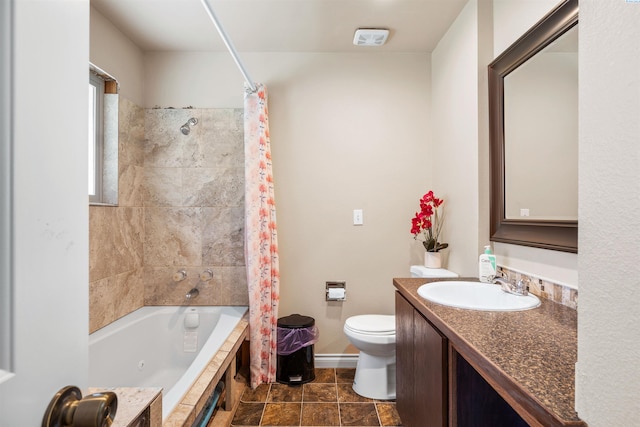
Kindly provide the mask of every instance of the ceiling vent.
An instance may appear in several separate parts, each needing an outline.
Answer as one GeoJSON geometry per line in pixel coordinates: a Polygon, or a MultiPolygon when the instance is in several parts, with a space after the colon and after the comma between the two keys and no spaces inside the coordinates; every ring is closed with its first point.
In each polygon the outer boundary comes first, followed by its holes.
{"type": "Polygon", "coordinates": [[[389,30],[385,29],[363,29],[361,28],[356,30],[354,35],[353,44],[357,46],[379,46],[383,45],[386,41],[389,34],[389,30]]]}

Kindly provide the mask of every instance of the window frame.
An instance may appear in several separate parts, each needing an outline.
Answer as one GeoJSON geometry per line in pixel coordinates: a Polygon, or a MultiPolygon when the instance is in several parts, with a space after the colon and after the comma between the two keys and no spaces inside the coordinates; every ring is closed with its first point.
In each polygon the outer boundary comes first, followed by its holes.
{"type": "MultiPolygon", "coordinates": [[[[93,100],[93,117],[88,119],[93,121],[93,125],[89,123],[90,130],[93,127],[93,141],[91,141],[91,136],[88,134],[89,142],[93,147],[89,147],[89,153],[93,152],[93,157],[87,161],[93,162],[93,173],[88,172],[88,180],[93,179],[94,190],[94,194],[89,194],[89,202],[93,204],[100,204],[104,202],[103,193],[103,188],[104,160],[103,156],[104,150],[104,108],[105,80],[94,71],[90,69],[89,76],[89,86],[93,86],[95,93],[93,100]]],[[[91,108],[88,113],[91,114],[91,108]]]]}
{"type": "Polygon", "coordinates": [[[12,372],[14,368],[14,312],[13,291],[14,287],[13,258],[14,237],[12,232],[13,216],[13,110],[14,103],[13,84],[13,43],[14,31],[13,24],[14,0],[0,1],[0,384],[14,376],[12,372]]]}

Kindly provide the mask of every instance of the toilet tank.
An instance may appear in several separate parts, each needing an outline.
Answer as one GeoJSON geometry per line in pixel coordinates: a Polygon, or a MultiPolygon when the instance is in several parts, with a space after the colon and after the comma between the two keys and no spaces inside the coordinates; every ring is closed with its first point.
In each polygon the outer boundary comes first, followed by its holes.
{"type": "Polygon", "coordinates": [[[441,268],[436,269],[432,268],[428,268],[424,266],[418,265],[414,265],[410,267],[411,277],[415,277],[417,278],[421,277],[426,278],[452,278],[459,277],[458,274],[449,270],[441,268]]]}

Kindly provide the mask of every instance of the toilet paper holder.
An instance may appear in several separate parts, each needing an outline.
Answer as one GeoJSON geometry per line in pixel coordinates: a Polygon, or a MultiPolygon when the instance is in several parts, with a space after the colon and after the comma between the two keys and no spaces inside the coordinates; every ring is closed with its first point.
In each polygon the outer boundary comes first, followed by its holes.
{"type": "Polygon", "coordinates": [[[326,282],[326,287],[325,291],[326,295],[326,301],[346,301],[346,281],[332,281],[330,282],[326,282]]]}

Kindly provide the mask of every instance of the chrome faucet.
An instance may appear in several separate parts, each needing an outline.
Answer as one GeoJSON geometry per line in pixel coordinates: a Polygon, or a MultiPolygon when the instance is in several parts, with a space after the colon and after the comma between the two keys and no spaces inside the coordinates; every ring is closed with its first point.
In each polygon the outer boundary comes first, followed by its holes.
{"type": "Polygon", "coordinates": [[[189,301],[196,298],[199,294],[199,290],[196,288],[192,288],[185,296],[186,300],[189,301]]]}
{"type": "Polygon", "coordinates": [[[523,279],[519,279],[515,284],[507,278],[504,274],[499,272],[498,275],[493,277],[492,282],[495,284],[499,284],[504,292],[520,296],[528,296],[527,282],[523,279]]]}

